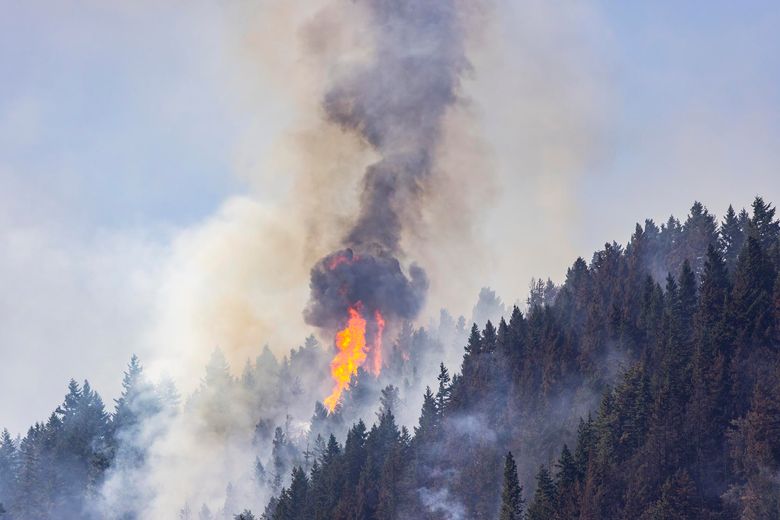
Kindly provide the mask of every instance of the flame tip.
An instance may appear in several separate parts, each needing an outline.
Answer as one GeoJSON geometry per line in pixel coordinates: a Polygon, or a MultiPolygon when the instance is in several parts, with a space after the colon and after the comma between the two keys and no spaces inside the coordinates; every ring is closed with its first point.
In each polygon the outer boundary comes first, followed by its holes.
{"type": "Polygon", "coordinates": [[[348,308],[348,316],[346,326],[337,332],[335,338],[335,345],[338,351],[331,362],[331,375],[335,383],[332,393],[322,401],[329,413],[333,412],[341,401],[343,392],[348,390],[353,377],[357,375],[358,371],[365,363],[370,352],[371,362],[367,369],[376,377],[380,376],[382,365],[382,337],[386,321],[378,309],[374,311],[374,318],[376,329],[374,333],[373,344],[370,349],[366,341],[366,329],[367,321],[361,313],[362,309],[362,302],[357,302],[348,308]]]}

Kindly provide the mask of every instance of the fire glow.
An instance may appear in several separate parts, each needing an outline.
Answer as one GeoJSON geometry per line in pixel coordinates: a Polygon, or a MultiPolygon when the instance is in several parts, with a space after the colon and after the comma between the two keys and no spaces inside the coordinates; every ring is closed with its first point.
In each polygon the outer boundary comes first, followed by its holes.
{"type": "Polygon", "coordinates": [[[376,327],[372,344],[368,344],[366,338],[367,320],[360,314],[360,303],[349,308],[346,326],[336,333],[335,344],[338,351],[331,363],[331,373],[334,383],[334,387],[332,393],[324,399],[324,404],[329,412],[333,412],[340,401],[343,392],[349,388],[352,378],[356,376],[359,368],[365,364],[371,353],[371,363],[368,368],[376,376],[380,375],[382,364],[382,335],[385,323],[381,313],[377,309],[374,316],[376,327]]]}
{"type": "Polygon", "coordinates": [[[325,256],[316,263],[311,272],[311,299],[304,312],[306,323],[319,328],[334,339],[335,354],[330,363],[329,371],[333,384],[331,393],[322,402],[331,413],[343,402],[344,392],[349,390],[361,369],[379,378],[384,367],[383,336],[388,327],[414,319],[420,309],[428,283],[424,271],[415,264],[410,264],[408,274],[404,272],[397,258],[380,250],[357,252],[349,247],[325,256]]]}

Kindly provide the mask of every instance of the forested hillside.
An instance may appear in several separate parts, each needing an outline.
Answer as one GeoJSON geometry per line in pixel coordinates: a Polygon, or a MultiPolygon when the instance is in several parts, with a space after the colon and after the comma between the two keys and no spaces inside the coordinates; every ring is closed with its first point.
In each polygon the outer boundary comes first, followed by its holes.
{"type": "Polygon", "coordinates": [[[780,518],[780,362],[778,351],[780,332],[779,225],[769,204],[757,197],[751,215],[729,209],[720,226],[702,204],[696,203],[683,224],[672,218],[659,227],[649,220],[637,227],[626,248],[610,242],[588,262],[576,259],[560,289],[539,284],[530,296],[526,315],[515,307],[508,319],[472,328],[459,373],[451,377],[442,366],[438,388],[428,390],[414,434],[398,429],[390,406],[385,401],[373,427],[360,422],[352,428],[342,446],[334,437],[308,471],[294,470],[292,482],[266,510],[266,518],[486,518],[542,520],[563,519],[643,519],[780,518]],[[601,395],[597,408],[577,418],[594,391],[601,395]]]}
{"type": "MultiPolygon", "coordinates": [[[[443,314],[438,331],[405,329],[389,348],[388,365],[379,381],[363,373],[338,410],[329,416],[320,403],[303,431],[295,431],[289,414],[296,406],[311,409],[310,385],[296,376],[327,366],[326,351],[312,340],[279,363],[267,350],[235,380],[219,355],[212,359],[202,388],[183,405],[171,383],[148,384],[135,357],[125,374],[124,391],[111,413],[88,383],[71,382],[64,401],[45,423],[35,424],[21,439],[4,432],[0,444],[0,518],[143,518],[141,503],[151,494],[129,470],[142,467],[151,457],[148,448],[167,426],[168,418],[206,402],[212,424],[227,425],[236,402],[251,402],[254,446],[269,445],[269,451],[246,455],[250,476],[236,475],[219,510],[197,497],[180,509],[179,518],[349,519],[498,519],[502,520],[625,519],[780,519],[780,245],[780,224],[771,205],[756,197],[751,212],[728,210],[720,222],[698,202],[683,222],[671,217],[659,227],[651,220],[637,226],[626,246],[610,241],[588,261],[576,258],[561,284],[534,282],[524,311],[516,306],[504,317],[468,328],[443,314]],[[401,426],[421,378],[433,367],[439,374],[425,391],[415,425],[401,426]],[[123,509],[100,509],[109,480],[124,490],[123,509]],[[463,342],[461,366],[444,366],[450,341],[463,342]],[[255,495],[231,494],[232,485],[251,478],[255,495]],[[117,481],[117,467],[136,478],[117,481]],[[371,413],[354,412],[367,401],[371,413]],[[256,503],[272,495],[263,512],[256,503]]],[[[210,429],[217,436],[228,426],[210,429]]]]}

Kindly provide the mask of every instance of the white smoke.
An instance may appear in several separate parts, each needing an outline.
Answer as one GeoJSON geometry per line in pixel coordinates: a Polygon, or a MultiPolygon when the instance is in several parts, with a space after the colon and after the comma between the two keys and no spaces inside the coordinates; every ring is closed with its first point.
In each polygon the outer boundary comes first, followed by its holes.
{"type": "MultiPolygon", "coordinates": [[[[259,147],[254,143],[270,141],[261,126],[250,125],[235,147],[236,175],[249,183],[249,193],[227,199],[213,217],[177,234],[157,290],[156,320],[146,339],[157,352],[148,362],[152,376],[170,372],[186,395],[199,387],[200,374],[214,348],[221,348],[234,371],[268,342],[279,357],[309,334],[300,314],[306,303],[308,271],[313,262],[338,245],[358,209],[360,179],[365,167],[378,159],[368,144],[324,121],[320,100],[332,80],[371,58],[373,46],[360,2],[316,0],[303,3],[268,2],[227,6],[219,19],[231,29],[221,32],[244,65],[225,79],[236,91],[236,108],[271,103],[279,104],[286,126],[270,144],[259,147]]],[[[548,258],[541,255],[516,255],[528,237],[478,237],[493,217],[519,211],[550,231],[566,219],[547,200],[566,200],[566,183],[591,157],[593,129],[600,119],[591,113],[595,80],[583,72],[588,47],[571,57],[555,41],[562,34],[578,43],[581,18],[566,18],[555,26],[539,28],[524,21],[528,36],[524,46],[507,42],[509,29],[498,22],[507,11],[517,19],[543,19],[553,13],[544,4],[531,2],[515,6],[462,3],[458,5],[474,24],[466,44],[474,71],[464,86],[466,102],[453,107],[444,115],[443,132],[435,151],[438,159],[433,181],[423,190],[418,224],[401,236],[401,248],[431,273],[430,315],[446,304],[460,315],[469,312],[475,296],[486,282],[523,293],[531,272],[526,265],[505,264],[497,258],[548,258]],[[534,193],[548,193],[541,202],[524,190],[530,185],[534,193]],[[540,220],[534,213],[541,210],[549,218],[540,220]]],[[[129,476],[152,493],[144,514],[152,518],[171,517],[187,503],[196,510],[204,502],[213,511],[224,507],[225,500],[239,497],[241,509],[268,498],[254,486],[250,469],[255,456],[267,456],[267,447],[253,444],[252,434],[259,412],[244,399],[223,403],[230,413],[215,423],[212,407],[196,400],[163,426],[155,424],[146,464],[129,476]]],[[[418,374],[401,416],[410,425],[418,412],[423,385],[433,383],[439,360],[433,361],[428,374],[418,374]]],[[[308,421],[317,393],[311,389],[329,376],[326,372],[308,374],[307,393],[290,419],[302,423],[308,421]]],[[[103,491],[108,504],[116,495],[115,480],[110,480],[103,491]]],[[[428,495],[430,508],[447,498],[438,491],[428,495]]],[[[462,509],[450,507],[452,519],[462,517],[462,509]]],[[[564,239],[560,258],[571,259],[564,239]]],[[[458,356],[445,351],[442,358],[457,362],[458,356]]],[[[527,232],[526,226],[512,226],[519,233],[527,232]]],[[[333,338],[320,338],[328,348],[333,338]]]]}

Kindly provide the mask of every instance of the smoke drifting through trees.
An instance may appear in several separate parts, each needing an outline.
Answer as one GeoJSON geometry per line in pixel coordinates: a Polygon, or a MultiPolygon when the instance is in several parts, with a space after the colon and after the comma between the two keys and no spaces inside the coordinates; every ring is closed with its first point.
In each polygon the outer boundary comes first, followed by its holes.
{"type": "MultiPolygon", "coordinates": [[[[279,363],[267,349],[235,379],[219,351],[212,356],[200,389],[181,406],[169,385],[150,386],[137,360],[131,360],[113,416],[90,385],[71,382],[65,400],[45,423],[34,425],[23,439],[0,437],[0,499],[12,518],[59,518],[63,512],[82,518],[106,518],[117,511],[146,518],[194,517],[227,519],[250,507],[257,515],[270,495],[266,518],[404,518],[494,518],[502,506],[502,466],[505,504],[516,515],[522,507],[534,518],[616,517],[649,518],[681,511],[726,518],[778,516],[774,468],[780,467],[776,440],[765,432],[780,420],[780,393],[776,380],[780,318],[780,226],[773,208],[757,197],[751,216],[735,229],[731,210],[715,233],[700,241],[715,219],[696,203],[673,241],[676,226],[665,226],[655,235],[652,220],[637,228],[626,248],[612,241],[588,263],[578,257],[551,301],[536,302],[524,313],[514,307],[510,319],[473,327],[467,341],[463,327],[443,313],[438,334],[465,348],[459,373],[451,375],[434,361],[454,354],[425,332],[405,327],[392,344],[391,364],[379,380],[361,376],[343,409],[329,416],[316,400],[320,389],[306,376],[319,372],[327,356],[312,338],[279,363]],[[651,277],[660,260],[674,266],[680,252],[705,260],[698,277],[686,256],[678,276],[668,275],[664,288],[651,277]],[[504,455],[517,452],[517,477],[504,455]],[[617,372],[608,361],[617,352],[624,361],[617,372]],[[730,268],[724,258],[736,256],[736,263],[730,268]],[[416,421],[413,434],[404,426],[416,421]],[[412,397],[423,395],[422,407],[412,397]]],[[[501,307],[494,294],[485,289],[480,300],[501,307]]]]}
{"type": "MultiPolygon", "coordinates": [[[[560,294],[552,284],[535,284],[528,301],[535,310],[506,324],[475,331],[457,380],[445,381],[422,412],[430,411],[414,438],[422,446],[427,432],[432,440],[424,449],[410,450],[410,434],[394,427],[416,423],[424,384],[435,384],[434,372],[443,358],[455,373],[461,360],[467,332],[463,318],[457,322],[444,313],[433,335],[404,323],[385,343],[391,360],[382,380],[360,376],[342,414],[327,415],[315,401],[326,391],[321,386],[329,351],[312,340],[280,361],[266,350],[235,379],[221,354],[214,354],[202,384],[178,414],[147,413],[132,429],[133,445],[117,454],[108,472],[102,475],[100,456],[85,489],[94,490],[105,476],[99,515],[107,511],[136,511],[143,517],[169,517],[179,510],[207,518],[214,512],[226,516],[250,506],[257,512],[270,495],[299,497],[315,461],[356,453],[355,462],[375,448],[378,437],[395,449],[384,468],[374,459],[361,480],[368,497],[381,474],[394,472],[407,455],[418,453],[417,468],[423,470],[409,505],[468,519],[474,510],[488,511],[496,507],[495,470],[508,447],[519,454],[521,479],[527,490],[537,462],[548,462],[561,440],[573,440],[573,421],[588,411],[595,395],[583,378],[598,388],[614,379],[615,369],[605,362],[633,331],[611,328],[635,322],[614,322],[613,309],[636,296],[614,281],[623,279],[628,259],[638,259],[615,245],[595,254],[591,267],[581,260],[573,265],[559,309],[550,309],[560,294]],[[393,409],[397,423],[386,418],[376,429],[370,429],[382,385],[393,383],[397,391],[385,389],[382,411],[393,409]],[[352,428],[352,443],[340,446],[350,425],[362,417],[369,424],[352,428]],[[435,467],[455,453],[454,469],[435,467]],[[508,380],[520,386],[507,397],[508,380]],[[445,421],[450,434],[440,443],[445,421]],[[482,464],[476,471],[468,468],[475,459],[482,464]],[[597,306],[585,306],[597,294],[597,306]],[[148,455],[134,460],[136,449],[148,455]],[[486,402],[490,409],[475,413],[486,402]],[[476,482],[483,487],[471,494],[476,482]],[[117,497],[117,489],[130,492],[117,497]],[[297,468],[290,486],[291,469],[297,468]],[[453,481],[452,489],[441,485],[453,481]]],[[[405,267],[404,237],[424,209],[436,173],[436,155],[447,110],[458,104],[460,75],[469,67],[462,54],[462,25],[454,2],[417,6],[411,2],[327,3],[330,7],[365,9],[372,45],[367,62],[343,68],[322,99],[326,122],[363,141],[380,159],[366,170],[354,225],[349,225],[334,253],[324,256],[312,271],[312,299],[306,313],[308,322],[327,329],[343,318],[346,307],[358,300],[368,307],[379,307],[401,322],[419,313],[429,283],[422,268],[405,267]]],[[[24,492],[38,490],[36,455],[50,457],[55,483],[69,475],[57,463],[73,455],[44,443],[58,434],[56,413],[49,425],[37,426],[23,452],[29,456],[24,492]]],[[[652,225],[642,230],[650,244],[662,243],[663,268],[679,267],[682,252],[668,244],[685,245],[691,236],[677,225],[654,230],[652,225]]],[[[508,309],[487,289],[473,313],[477,322],[500,318],[508,309]]],[[[90,449],[100,448],[102,439],[113,436],[121,444],[127,435],[113,435],[103,417],[87,435],[90,449]]],[[[248,265],[264,257],[255,225],[237,234],[259,248],[240,260],[248,265]]],[[[276,272],[288,268],[287,248],[272,240],[276,272]]],[[[230,264],[243,251],[230,241],[215,263],[230,264]]],[[[245,295],[243,277],[227,293],[245,295]]],[[[61,496],[37,497],[54,509],[61,496]]],[[[231,306],[224,306],[224,316],[247,316],[231,306]]],[[[208,288],[225,282],[216,268],[208,288]]],[[[275,326],[292,328],[282,315],[275,326]]],[[[188,350],[193,347],[183,338],[173,338],[188,350]]],[[[321,29],[317,15],[307,28],[321,29]]],[[[2,444],[14,454],[14,439],[2,444]]],[[[703,258],[698,241],[691,251],[703,258]]],[[[647,266],[633,263],[634,275],[647,266]]],[[[336,502],[344,488],[329,495],[336,502]]],[[[206,323],[215,316],[197,313],[206,323]]],[[[279,283],[286,292],[293,281],[279,283]]],[[[227,235],[221,226],[213,235],[227,235]]],[[[96,401],[86,392],[85,403],[96,401]]],[[[243,275],[257,271],[237,269],[243,275]]],[[[740,247],[728,252],[735,258],[740,247]]]]}

